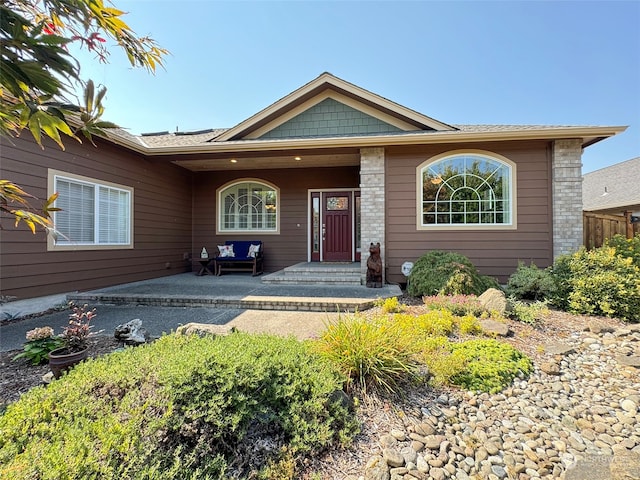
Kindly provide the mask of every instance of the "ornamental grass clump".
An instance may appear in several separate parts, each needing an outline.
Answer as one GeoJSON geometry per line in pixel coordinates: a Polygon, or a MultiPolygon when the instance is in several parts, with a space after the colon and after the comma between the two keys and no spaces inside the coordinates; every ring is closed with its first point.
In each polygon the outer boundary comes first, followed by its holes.
{"type": "Polygon", "coordinates": [[[396,392],[403,381],[418,378],[420,365],[416,358],[412,339],[399,328],[396,322],[390,321],[385,317],[379,317],[368,319],[360,315],[342,316],[334,323],[329,323],[319,339],[314,344],[314,350],[333,363],[348,379],[347,388],[357,387],[366,392],[369,387],[379,388],[389,393],[396,392]]]}
{"type": "Polygon", "coordinates": [[[31,330],[26,333],[26,341],[23,345],[23,352],[15,356],[14,360],[25,358],[29,360],[32,365],[39,365],[47,362],[48,353],[56,349],[60,348],[64,345],[64,341],[59,337],[54,336],[54,330],[48,326],[31,330]]]}

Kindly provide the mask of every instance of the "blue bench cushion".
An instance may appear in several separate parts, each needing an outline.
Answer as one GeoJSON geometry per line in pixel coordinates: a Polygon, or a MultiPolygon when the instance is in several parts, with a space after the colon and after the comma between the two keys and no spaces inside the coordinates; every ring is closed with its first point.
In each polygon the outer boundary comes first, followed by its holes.
{"type": "Polygon", "coordinates": [[[220,248],[221,246],[218,247],[220,252],[217,259],[224,259],[224,261],[252,261],[255,257],[249,255],[249,250],[251,245],[259,245],[260,247],[257,253],[261,253],[262,249],[262,241],[226,241],[224,246],[232,246],[233,256],[223,254],[223,249],[220,248]]]}

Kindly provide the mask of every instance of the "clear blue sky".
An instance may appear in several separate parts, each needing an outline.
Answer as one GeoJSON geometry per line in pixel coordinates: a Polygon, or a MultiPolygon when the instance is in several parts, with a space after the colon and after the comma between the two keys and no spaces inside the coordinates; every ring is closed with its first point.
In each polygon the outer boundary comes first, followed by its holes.
{"type": "Polygon", "coordinates": [[[115,6],[130,13],[124,19],[140,35],[150,35],[172,54],[166,58],[166,70],[159,70],[155,76],[129,68],[123,54],[114,48],[109,65],[98,64],[86,53],[81,55],[83,77],[108,86],[105,117],[135,133],[233,126],[326,71],[405,106],[447,123],[583,125],[629,125],[627,132],[588,148],[583,156],[584,173],[640,155],[640,1],[304,1],[130,1],[114,0],[115,6]]]}

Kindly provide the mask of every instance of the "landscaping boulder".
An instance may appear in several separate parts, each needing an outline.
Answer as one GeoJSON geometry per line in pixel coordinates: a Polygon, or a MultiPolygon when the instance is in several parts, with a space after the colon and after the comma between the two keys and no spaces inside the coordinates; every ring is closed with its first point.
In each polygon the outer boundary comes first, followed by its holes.
{"type": "Polygon", "coordinates": [[[119,340],[124,342],[127,345],[137,345],[145,343],[149,340],[149,335],[146,329],[142,328],[142,321],[139,319],[134,319],[126,323],[119,325],[115,328],[114,337],[119,340]]]}
{"type": "Polygon", "coordinates": [[[511,332],[508,325],[505,323],[489,319],[484,319],[479,321],[483,333],[492,336],[499,336],[504,337],[508,336],[511,332]]]}
{"type": "Polygon", "coordinates": [[[548,375],[559,375],[561,374],[560,365],[556,362],[552,361],[548,361],[546,362],[542,362],[540,365],[540,370],[548,375]]]}
{"type": "Polygon", "coordinates": [[[510,310],[506,296],[504,292],[495,288],[490,288],[477,298],[484,309],[489,312],[496,312],[502,315],[510,311],[510,310]]]}
{"type": "Polygon", "coordinates": [[[176,333],[178,335],[197,335],[201,337],[209,335],[227,335],[236,331],[236,328],[225,325],[205,324],[192,322],[177,328],[176,333]]]}

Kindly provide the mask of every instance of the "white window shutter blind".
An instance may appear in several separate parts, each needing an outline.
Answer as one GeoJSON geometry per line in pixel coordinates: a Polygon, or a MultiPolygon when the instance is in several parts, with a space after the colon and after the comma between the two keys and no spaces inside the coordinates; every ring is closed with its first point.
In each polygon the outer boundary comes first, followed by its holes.
{"type": "Polygon", "coordinates": [[[55,177],[55,188],[59,195],[55,205],[61,209],[54,214],[56,228],[60,233],[56,241],[57,244],[124,245],[131,243],[131,212],[132,192],[128,190],[61,177],[55,177]]]}
{"type": "Polygon", "coordinates": [[[93,243],[95,240],[94,233],[95,211],[94,193],[95,189],[92,185],[57,179],[56,184],[56,191],[60,194],[55,205],[62,210],[57,212],[55,217],[56,227],[63,237],[59,239],[59,243],[93,243]]]}

